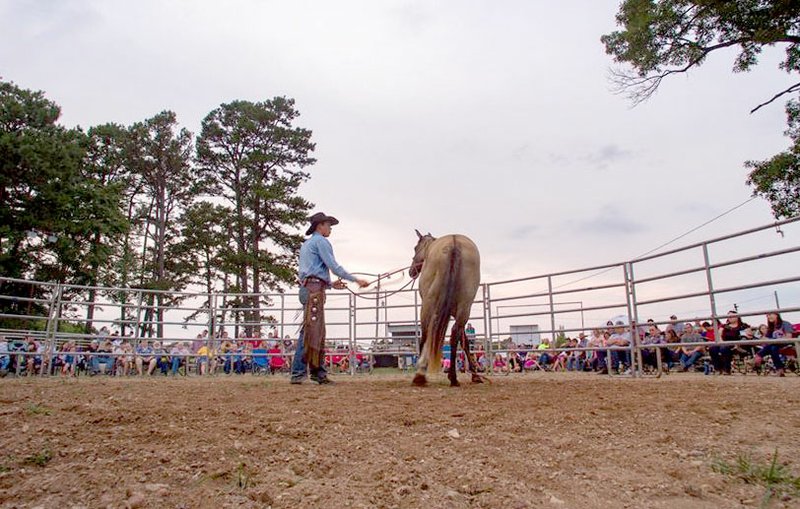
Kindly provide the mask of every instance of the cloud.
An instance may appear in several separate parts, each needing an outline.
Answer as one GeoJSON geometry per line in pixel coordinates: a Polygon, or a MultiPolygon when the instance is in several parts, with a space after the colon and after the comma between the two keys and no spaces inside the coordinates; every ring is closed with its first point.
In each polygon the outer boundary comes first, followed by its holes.
{"type": "Polygon", "coordinates": [[[610,143],[600,147],[599,149],[574,155],[565,153],[552,153],[548,154],[549,162],[555,165],[578,165],[596,170],[605,170],[615,163],[631,158],[634,152],[623,148],[614,143],[610,143]]]}
{"type": "Polygon", "coordinates": [[[587,233],[603,235],[610,234],[620,234],[629,235],[642,232],[646,229],[645,225],[632,220],[627,217],[618,209],[612,205],[604,205],[595,216],[588,219],[577,222],[575,229],[582,233],[587,233]]]}
{"type": "Polygon", "coordinates": [[[580,159],[587,162],[597,169],[605,169],[611,164],[630,157],[633,154],[629,151],[621,148],[615,144],[608,144],[603,146],[598,150],[585,155],[580,159]]]}
{"type": "Polygon", "coordinates": [[[519,240],[528,238],[540,231],[540,227],[538,225],[530,224],[523,224],[512,230],[510,233],[511,238],[519,240]]]}

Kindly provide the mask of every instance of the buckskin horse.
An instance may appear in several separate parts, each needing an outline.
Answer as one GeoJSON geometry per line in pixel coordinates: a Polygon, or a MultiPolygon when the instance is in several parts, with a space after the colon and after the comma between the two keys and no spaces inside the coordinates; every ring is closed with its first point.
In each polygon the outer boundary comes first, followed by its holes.
{"type": "Polygon", "coordinates": [[[437,239],[430,234],[423,235],[415,229],[418,239],[409,273],[412,278],[419,276],[419,290],[422,302],[420,356],[413,384],[420,386],[427,384],[426,371],[435,372],[441,364],[442,346],[451,316],[455,321],[451,333],[451,356],[448,376],[451,386],[459,386],[456,369],[458,344],[462,345],[474,383],[479,383],[483,381],[477,372],[475,359],[470,352],[465,328],[480,281],[480,256],[476,245],[468,237],[458,234],[447,235],[437,239]]]}

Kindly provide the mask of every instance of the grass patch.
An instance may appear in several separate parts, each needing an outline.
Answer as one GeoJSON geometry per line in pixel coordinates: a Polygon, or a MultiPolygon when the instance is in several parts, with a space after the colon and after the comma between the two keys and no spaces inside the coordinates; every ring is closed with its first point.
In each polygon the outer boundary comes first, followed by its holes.
{"type": "Polygon", "coordinates": [[[746,483],[766,487],[761,506],[765,507],[773,497],[791,496],[795,497],[800,496],[800,476],[795,476],[788,466],[778,462],[778,452],[776,448],[770,462],[763,463],[753,459],[750,455],[744,454],[737,456],[734,462],[730,463],[720,459],[715,460],[712,464],[712,470],[719,473],[740,479],[746,483]]]}
{"type": "Polygon", "coordinates": [[[251,473],[246,469],[246,465],[243,463],[239,463],[236,474],[236,486],[241,490],[245,490],[255,485],[252,479],[251,473]]]}
{"type": "Polygon", "coordinates": [[[43,467],[52,460],[52,453],[48,447],[36,454],[25,457],[24,461],[25,463],[43,467]]]}
{"type": "Polygon", "coordinates": [[[26,406],[26,410],[29,415],[50,415],[52,412],[52,410],[42,405],[40,405],[35,403],[31,403],[26,406]]]}

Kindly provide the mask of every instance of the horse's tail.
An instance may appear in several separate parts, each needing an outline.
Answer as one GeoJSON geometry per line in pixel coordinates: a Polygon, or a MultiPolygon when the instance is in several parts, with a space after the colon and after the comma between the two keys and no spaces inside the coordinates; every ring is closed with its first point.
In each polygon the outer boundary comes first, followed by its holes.
{"type": "Polygon", "coordinates": [[[461,251],[456,242],[456,237],[453,237],[453,246],[450,252],[449,269],[447,273],[444,289],[438,296],[437,301],[428,339],[429,356],[428,373],[441,371],[442,353],[442,347],[451,315],[455,312],[456,298],[462,265],[462,258],[461,251]]]}

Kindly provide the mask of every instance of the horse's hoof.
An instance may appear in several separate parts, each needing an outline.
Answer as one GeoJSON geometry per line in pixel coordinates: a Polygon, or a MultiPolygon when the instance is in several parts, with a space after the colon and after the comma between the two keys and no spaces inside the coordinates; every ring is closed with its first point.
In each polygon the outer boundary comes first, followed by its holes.
{"type": "Polygon", "coordinates": [[[472,383],[482,383],[484,382],[483,378],[477,375],[476,375],[472,377],[472,383]]]}
{"type": "Polygon", "coordinates": [[[450,386],[452,387],[456,387],[460,386],[460,383],[456,380],[451,380],[450,382],[450,386]]]}
{"type": "Polygon", "coordinates": [[[427,382],[425,375],[420,374],[416,374],[412,382],[414,384],[412,385],[420,386],[424,386],[428,383],[427,382]]]}

